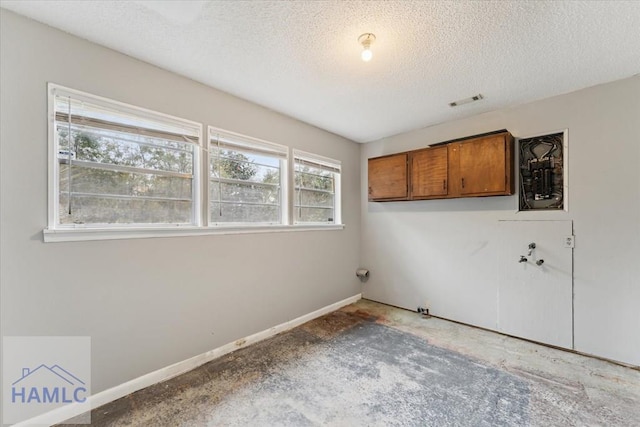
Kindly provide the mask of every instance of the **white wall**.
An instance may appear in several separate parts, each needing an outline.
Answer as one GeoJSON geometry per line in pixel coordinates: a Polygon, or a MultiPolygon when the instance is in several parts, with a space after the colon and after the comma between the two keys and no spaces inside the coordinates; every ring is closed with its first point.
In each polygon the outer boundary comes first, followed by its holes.
{"type": "Polygon", "coordinates": [[[380,140],[363,146],[361,158],[362,248],[361,264],[371,270],[371,278],[364,287],[364,297],[415,310],[428,298],[433,314],[495,330],[497,314],[496,291],[498,274],[497,245],[498,219],[560,219],[573,220],[576,245],[574,252],[574,339],[576,350],[640,366],[640,75],[631,78],[512,108],[476,116],[380,140]],[[367,158],[419,148],[429,144],[504,128],[521,137],[569,128],[569,212],[517,212],[517,196],[406,202],[367,203],[367,158]]]}
{"type": "Polygon", "coordinates": [[[92,337],[92,388],[94,393],[310,312],[360,292],[361,286],[354,273],[359,261],[360,206],[359,201],[359,145],[271,111],[129,57],[8,12],[1,9],[0,57],[1,253],[1,335],[88,335],[92,337]],[[344,172],[342,177],[344,230],[63,243],[43,243],[42,230],[47,226],[47,81],[282,144],[341,160],[344,172]]]}

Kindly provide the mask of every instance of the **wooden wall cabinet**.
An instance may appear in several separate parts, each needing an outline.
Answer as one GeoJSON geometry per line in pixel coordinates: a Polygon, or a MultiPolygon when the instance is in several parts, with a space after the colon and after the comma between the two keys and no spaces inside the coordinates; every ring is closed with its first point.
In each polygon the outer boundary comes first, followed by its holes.
{"type": "Polygon", "coordinates": [[[398,154],[369,159],[368,162],[368,198],[372,201],[376,200],[383,201],[404,200],[408,199],[408,153],[400,153],[398,154]]]}
{"type": "Polygon", "coordinates": [[[488,134],[447,142],[423,149],[376,158],[369,159],[368,177],[369,181],[369,201],[415,200],[506,195],[514,194],[513,175],[513,138],[508,131],[499,131],[488,134]]]}
{"type": "Polygon", "coordinates": [[[410,194],[412,199],[442,198],[448,196],[448,147],[444,146],[439,146],[415,151],[410,154],[411,160],[411,189],[410,194]]]}
{"type": "Polygon", "coordinates": [[[513,137],[508,133],[502,133],[458,142],[451,145],[454,152],[453,158],[458,167],[459,189],[459,195],[463,197],[504,195],[510,195],[514,193],[513,182],[513,137]]]}

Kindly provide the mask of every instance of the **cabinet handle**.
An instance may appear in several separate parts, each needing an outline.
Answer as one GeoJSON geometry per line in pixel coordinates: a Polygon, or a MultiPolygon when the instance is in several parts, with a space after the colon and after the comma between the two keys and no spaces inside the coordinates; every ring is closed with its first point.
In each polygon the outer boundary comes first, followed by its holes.
{"type": "Polygon", "coordinates": [[[463,189],[464,187],[465,189],[465,180],[463,176],[461,183],[463,189]]]}
{"type": "Polygon", "coordinates": [[[443,180],[443,190],[446,190],[446,180],[443,180]]]}

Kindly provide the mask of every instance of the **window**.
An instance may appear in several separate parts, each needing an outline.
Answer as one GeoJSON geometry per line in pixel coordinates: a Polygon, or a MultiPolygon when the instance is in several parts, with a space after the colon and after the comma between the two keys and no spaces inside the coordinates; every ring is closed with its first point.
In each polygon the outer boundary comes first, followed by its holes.
{"type": "Polygon", "coordinates": [[[199,225],[199,145],[202,125],[52,85],[49,85],[49,100],[53,118],[52,123],[53,153],[52,178],[53,182],[50,221],[53,229],[83,226],[165,225],[199,225]]]}
{"type": "Polygon", "coordinates": [[[289,156],[289,147],[212,127],[208,128],[207,141],[202,138],[203,125],[53,84],[48,84],[49,119],[49,225],[43,234],[46,242],[258,232],[289,231],[316,229],[342,229],[340,207],[340,161],[296,150],[289,156]]]}
{"type": "Polygon", "coordinates": [[[341,169],[340,162],[312,154],[294,150],[294,162],[295,166],[294,181],[294,224],[341,224],[340,199],[340,173],[341,169]]]}
{"type": "Polygon", "coordinates": [[[287,147],[209,127],[209,214],[210,224],[287,224],[286,188],[287,147]]]}

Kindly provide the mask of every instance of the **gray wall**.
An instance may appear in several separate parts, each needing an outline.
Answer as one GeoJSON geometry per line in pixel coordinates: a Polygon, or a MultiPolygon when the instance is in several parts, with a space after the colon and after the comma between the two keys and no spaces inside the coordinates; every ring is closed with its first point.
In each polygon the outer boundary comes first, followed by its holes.
{"type": "Polygon", "coordinates": [[[359,145],[193,81],[8,12],[1,9],[1,135],[1,307],[2,335],[88,335],[92,337],[92,388],[94,393],[310,312],[360,292],[362,287],[353,274],[359,263],[360,204],[359,145]],[[58,84],[341,160],[343,166],[342,189],[344,230],[59,243],[42,243],[42,230],[47,224],[47,81],[58,84]]]}
{"type": "Polygon", "coordinates": [[[363,146],[361,158],[362,265],[371,269],[371,278],[364,288],[364,297],[412,309],[429,299],[433,314],[492,329],[496,327],[497,306],[496,291],[499,267],[497,261],[498,219],[552,219],[573,220],[576,245],[574,252],[574,278],[575,348],[580,351],[640,366],[640,75],[631,78],[512,108],[476,116],[380,140],[363,146]],[[569,212],[517,213],[517,196],[448,200],[378,203],[367,203],[367,158],[423,147],[429,144],[504,128],[508,128],[516,138],[569,128],[569,212]]]}

